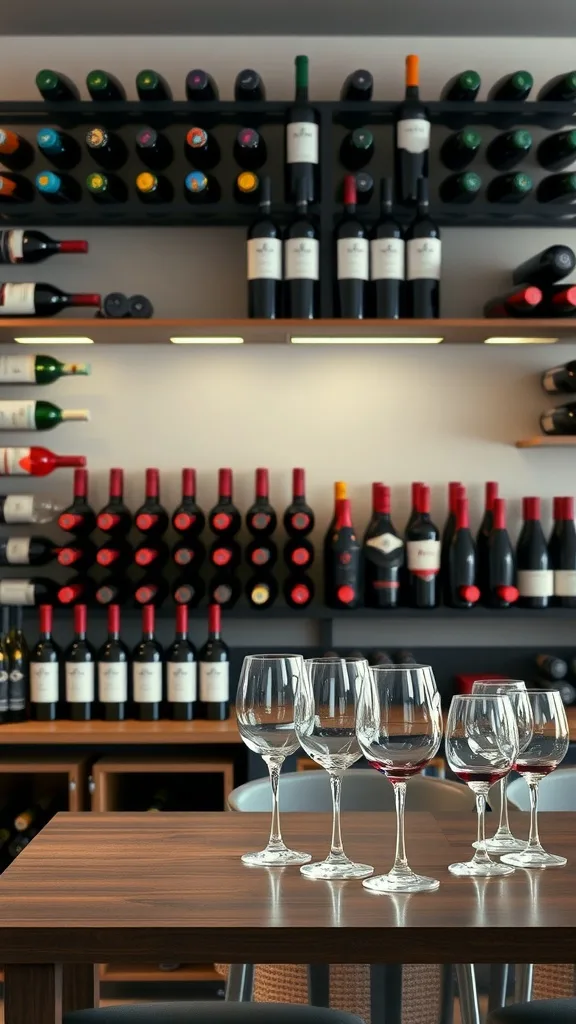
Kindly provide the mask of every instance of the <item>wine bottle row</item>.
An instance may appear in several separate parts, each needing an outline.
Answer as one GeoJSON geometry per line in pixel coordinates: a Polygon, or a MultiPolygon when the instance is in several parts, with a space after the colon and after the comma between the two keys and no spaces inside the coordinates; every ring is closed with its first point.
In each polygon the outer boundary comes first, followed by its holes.
{"type": "MultiPolygon", "coordinates": [[[[485,154],[487,163],[496,170],[508,171],[515,167],[532,152],[533,144],[533,135],[525,129],[512,129],[498,135],[487,144],[485,154]]],[[[453,133],[444,140],[440,149],[440,158],[445,167],[453,171],[461,171],[470,166],[481,151],[483,140],[478,131],[464,128],[453,133]]],[[[560,171],[570,166],[576,157],[576,132],[573,128],[546,136],[538,145],[536,151],[536,159],[540,166],[547,170],[560,171]]],[[[352,133],[343,155],[344,159],[354,159],[346,156],[348,148],[354,153],[354,147],[359,148],[359,143],[353,139],[354,133],[352,133]]],[[[443,196],[445,201],[455,201],[443,196]]]]}
{"type": "Polygon", "coordinates": [[[58,810],[63,809],[57,794],[46,794],[32,801],[27,805],[23,799],[12,799],[0,809],[0,871],[2,871],[18,856],[58,810]]]}
{"type": "Polygon", "coordinates": [[[549,247],[519,265],[512,273],[512,282],[516,287],[508,293],[491,300],[484,306],[484,316],[489,317],[566,317],[576,315],[576,284],[563,281],[576,267],[576,257],[572,249],[565,245],[557,244],[549,247]]]}
{"type": "Polygon", "coordinates": [[[223,721],[229,714],[229,652],[221,636],[221,608],[215,605],[208,608],[208,638],[198,653],[188,637],[188,612],[185,606],[177,608],[174,640],[165,650],[155,637],[155,608],[146,605],[142,612],[142,637],[131,653],[121,638],[120,608],[115,604],[108,607],[108,637],[97,652],[87,636],[87,610],[85,605],[76,605],[73,616],[74,633],[70,644],[62,651],[52,636],[52,606],[42,605],[39,612],[39,638],[29,651],[22,629],[22,609],[12,609],[8,620],[8,609],[3,609],[0,657],[0,722],[22,721],[29,717],[41,721],[52,721],[60,717],[82,722],[97,717],[109,721],[120,721],[130,717],[150,722],[165,717],[181,720],[200,718],[223,721]]]}
{"type": "MultiPolygon", "coordinates": [[[[540,427],[545,434],[560,435],[576,435],[576,401],[571,401],[548,409],[540,416],[540,427]]],[[[540,379],[545,393],[571,395],[576,391],[576,361],[570,361],[564,365],[556,366],[546,371],[540,379]]]]}

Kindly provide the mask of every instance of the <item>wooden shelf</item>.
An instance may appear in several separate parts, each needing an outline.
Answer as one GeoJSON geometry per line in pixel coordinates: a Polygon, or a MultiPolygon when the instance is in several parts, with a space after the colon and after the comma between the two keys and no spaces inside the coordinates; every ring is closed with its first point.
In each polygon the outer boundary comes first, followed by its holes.
{"type": "Polygon", "coordinates": [[[79,745],[104,745],[108,744],[133,745],[137,744],[154,745],[183,743],[196,745],[203,744],[241,744],[241,740],[234,717],[222,722],[197,721],[183,722],[168,720],[149,722],[130,720],[123,722],[106,722],[102,721],[78,722],[63,720],[51,723],[31,721],[0,725],[0,744],[24,744],[47,745],[56,744],[79,745]]]}
{"type": "Polygon", "coordinates": [[[193,982],[220,981],[224,986],[225,980],[215,969],[213,964],[184,964],[173,970],[161,970],[158,964],[136,964],[120,962],[116,964],[100,964],[100,978],[102,982],[193,982]]]}
{"type": "Polygon", "coordinates": [[[166,319],[134,320],[62,317],[58,318],[2,318],[0,325],[0,342],[13,342],[16,337],[39,338],[49,344],[50,338],[88,337],[98,344],[170,344],[170,337],[200,337],[204,338],[239,337],[249,344],[288,344],[291,337],[322,338],[352,338],[358,343],[382,338],[399,339],[407,343],[410,338],[443,338],[444,343],[457,344],[483,343],[487,338],[525,338],[546,344],[546,339],[565,341],[576,339],[576,318],[551,320],[488,319],[388,320],[351,320],[335,319],[313,320],[187,319],[166,319]]]}
{"type": "Polygon", "coordinates": [[[520,440],[515,443],[515,447],[520,449],[533,448],[540,448],[553,447],[557,448],[568,447],[576,447],[576,436],[541,435],[531,438],[520,440]]]}

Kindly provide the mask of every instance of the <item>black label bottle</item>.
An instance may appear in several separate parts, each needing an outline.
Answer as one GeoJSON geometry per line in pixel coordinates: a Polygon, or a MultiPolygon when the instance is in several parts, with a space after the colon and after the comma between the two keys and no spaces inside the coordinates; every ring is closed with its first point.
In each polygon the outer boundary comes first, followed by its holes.
{"type": "Polygon", "coordinates": [[[363,543],[364,571],[364,602],[367,607],[380,608],[398,607],[401,581],[400,576],[404,563],[405,553],[404,542],[395,529],[390,516],[390,488],[375,482],[372,486],[372,516],[365,533],[363,543]]]}

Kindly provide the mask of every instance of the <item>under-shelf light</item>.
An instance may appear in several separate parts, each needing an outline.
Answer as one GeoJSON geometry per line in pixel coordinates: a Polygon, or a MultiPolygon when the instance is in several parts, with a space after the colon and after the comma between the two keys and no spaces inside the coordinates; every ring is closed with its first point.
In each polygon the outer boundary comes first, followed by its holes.
{"type": "Polygon", "coordinates": [[[559,337],[552,337],[506,336],[494,336],[483,339],[485,344],[549,344],[559,342],[559,337]]]}
{"type": "Polygon", "coordinates": [[[244,337],[224,336],[202,337],[183,336],[179,337],[170,337],[170,342],[174,344],[240,344],[244,343],[244,337]]]}
{"type": "Polygon", "coordinates": [[[15,337],[14,341],[20,344],[41,345],[45,343],[50,345],[57,344],[68,344],[77,345],[94,344],[93,338],[78,336],[64,336],[60,337],[56,336],[46,336],[44,337],[15,337]]]}
{"type": "Polygon", "coordinates": [[[350,344],[360,345],[367,344],[436,344],[440,343],[445,339],[441,337],[368,337],[357,336],[355,337],[324,337],[320,336],[312,337],[302,337],[292,336],[290,340],[292,344],[341,344],[345,345],[350,344]]]}

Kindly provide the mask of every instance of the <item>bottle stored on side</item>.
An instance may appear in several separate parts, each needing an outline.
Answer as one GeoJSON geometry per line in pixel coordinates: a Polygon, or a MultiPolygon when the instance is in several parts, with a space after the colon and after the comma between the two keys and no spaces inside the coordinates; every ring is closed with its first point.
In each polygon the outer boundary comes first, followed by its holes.
{"type": "Polygon", "coordinates": [[[541,306],[543,295],[542,290],[534,285],[523,285],[508,293],[489,300],[484,307],[484,317],[489,318],[522,318],[530,315],[541,306]]]}
{"type": "Polygon", "coordinates": [[[134,518],[135,525],[139,531],[147,536],[159,537],[165,532],[168,526],[169,518],[167,513],[160,501],[160,474],[158,469],[150,468],[146,470],[145,499],[143,504],[137,511],[134,518]]]}
{"type": "Polygon", "coordinates": [[[540,425],[543,432],[548,435],[572,435],[576,434],[576,402],[571,402],[566,404],[548,409],[540,416],[540,425]]]}
{"type": "Polygon", "coordinates": [[[123,469],[113,467],[110,471],[109,484],[109,498],[107,503],[97,515],[96,523],[100,530],[115,539],[125,537],[131,529],[132,523],[132,516],[124,501],[123,495],[124,483],[123,469]]]}
{"type": "Polygon", "coordinates": [[[241,526],[241,517],[240,513],[233,503],[233,476],[231,468],[223,468],[219,470],[218,500],[215,506],[209,511],[208,521],[211,531],[220,537],[232,537],[237,534],[241,526]]]}
{"type": "Polygon", "coordinates": [[[74,473],[73,492],[72,504],[62,511],[58,518],[58,525],[60,529],[77,537],[87,538],[94,530],[96,526],[96,516],[88,500],[88,471],[84,469],[76,469],[74,473]]]}

